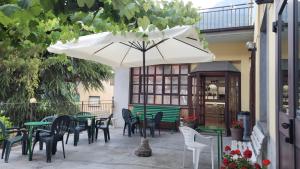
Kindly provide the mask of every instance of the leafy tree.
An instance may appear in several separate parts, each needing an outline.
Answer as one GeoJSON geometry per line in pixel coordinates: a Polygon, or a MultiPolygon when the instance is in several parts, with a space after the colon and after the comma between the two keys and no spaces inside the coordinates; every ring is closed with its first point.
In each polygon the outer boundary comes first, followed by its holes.
{"type": "Polygon", "coordinates": [[[64,55],[55,55],[47,52],[47,47],[60,39],[64,42],[78,37],[84,35],[106,31],[110,31],[115,33],[128,31],[139,32],[139,27],[152,29],[156,28],[161,29],[178,25],[189,24],[195,24],[199,19],[197,11],[193,8],[191,3],[185,4],[183,2],[176,0],[170,2],[163,0],[159,1],[147,0],[1,0],[0,5],[0,98],[0,103],[25,103],[18,106],[8,106],[7,111],[18,115],[22,115],[21,119],[28,116],[29,108],[29,98],[35,97],[42,105],[35,110],[56,113],[69,113],[75,100],[76,92],[76,87],[79,82],[87,89],[103,89],[102,81],[111,78],[112,74],[111,68],[107,66],[92,62],[68,57],[64,55]]]}

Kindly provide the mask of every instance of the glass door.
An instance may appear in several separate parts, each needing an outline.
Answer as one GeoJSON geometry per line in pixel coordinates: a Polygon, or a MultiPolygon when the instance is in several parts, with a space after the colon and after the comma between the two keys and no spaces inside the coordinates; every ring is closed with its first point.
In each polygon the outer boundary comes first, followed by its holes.
{"type": "Polygon", "coordinates": [[[294,42],[294,32],[293,27],[294,13],[294,0],[284,0],[281,4],[277,10],[278,25],[277,32],[277,46],[278,80],[278,105],[277,109],[278,115],[278,128],[279,148],[278,146],[279,154],[279,161],[278,159],[280,169],[291,169],[295,168],[295,142],[294,135],[295,127],[294,120],[295,116],[294,111],[295,104],[294,103],[294,93],[295,89],[294,78],[294,49],[295,51],[294,42]]]}

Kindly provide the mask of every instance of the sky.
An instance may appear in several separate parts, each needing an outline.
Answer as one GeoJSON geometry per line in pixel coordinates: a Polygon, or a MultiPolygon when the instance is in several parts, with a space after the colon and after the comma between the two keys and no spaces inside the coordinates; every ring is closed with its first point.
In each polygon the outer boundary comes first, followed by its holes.
{"type": "Polygon", "coordinates": [[[185,2],[191,1],[194,5],[196,7],[207,8],[219,6],[230,5],[238,4],[242,3],[246,3],[250,1],[251,0],[182,0],[185,2]]]}

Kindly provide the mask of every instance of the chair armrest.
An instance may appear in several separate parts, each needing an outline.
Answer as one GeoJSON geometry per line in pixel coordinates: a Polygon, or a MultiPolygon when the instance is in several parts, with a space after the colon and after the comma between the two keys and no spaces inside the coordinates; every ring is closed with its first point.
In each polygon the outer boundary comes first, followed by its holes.
{"type": "Polygon", "coordinates": [[[101,125],[102,123],[108,119],[109,118],[101,118],[97,120],[96,120],[95,124],[97,125],[101,125]]]}
{"type": "Polygon", "coordinates": [[[24,132],[22,133],[27,132],[27,129],[18,127],[13,127],[11,128],[6,128],[6,130],[9,134],[19,132],[24,132]]]}
{"type": "Polygon", "coordinates": [[[212,140],[214,138],[211,136],[204,136],[201,134],[197,132],[195,132],[195,134],[198,138],[199,137],[203,139],[212,140]]]}

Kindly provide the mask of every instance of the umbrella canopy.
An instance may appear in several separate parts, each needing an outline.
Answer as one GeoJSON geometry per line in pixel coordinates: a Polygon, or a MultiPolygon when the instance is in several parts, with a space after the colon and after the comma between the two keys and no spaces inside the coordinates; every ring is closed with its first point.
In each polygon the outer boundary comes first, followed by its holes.
{"type": "MultiPolygon", "coordinates": [[[[64,44],[60,41],[55,44],[48,47],[48,51],[53,53],[62,54],[73,57],[97,62],[115,67],[136,67],[143,66],[143,71],[145,75],[145,65],[165,64],[188,63],[208,62],[213,61],[214,55],[209,50],[205,49],[199,39],[197,31],[194,26],[178,26],[170,29],[166,29],[161,31],[157,30],[149,32],[142,32],[143,36],[137,36],[137,33],[130,32],[123,34],[114,34],[110,32],[106,32],[95,34],[79,37],[79,39],[64,44]]],[[[147,77],[143,75],[144,93],[144,136],[146,139],[146,104],[147,94],[145,84],[147,77]]]]}
{"type": "Polygon", "coordinates": [[[188,63],[209,62],[214,59],[214,55],[209,50],[205,49],[199,39],[197,31],[194,26],[178,26],[170,29],[166,29],[161,31],[157,30],[149,32],[144,32],[147,36],[146,40],[142,36],[138,37],[136,33],[130,32],[123,34],[114,34],[110,32],[106,32],[95,34],[79,37],[79,39],[64,44],[60,41],[55,44],[48,47],[48,51],[53,53],[62,54],[73,57],[97,62],[115,67],[137,67],[142,66],[142,53],[140,52],[146,51],[145,65],[165,64],[188,63]],[[145,45],[143,48],[143,41],[145,45]]]}

